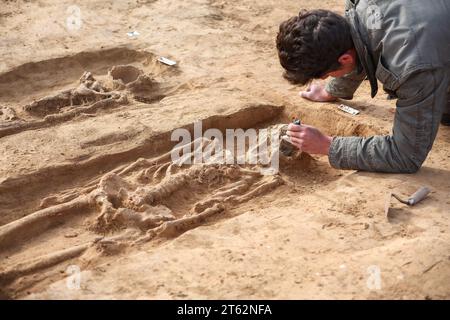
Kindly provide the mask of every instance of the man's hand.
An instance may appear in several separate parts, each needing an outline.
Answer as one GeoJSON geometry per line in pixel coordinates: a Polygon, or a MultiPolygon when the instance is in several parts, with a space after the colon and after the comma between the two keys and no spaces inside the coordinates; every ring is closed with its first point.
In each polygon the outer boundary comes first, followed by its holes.
{"type": "Polygon", "coordinates": [[[311,126],[290,124],[288,127],[287,135],[290,137],[291,143],[302,151],[311,154],[315,154],[328,155],[330,146],[333,138],[329,136],[324,135],[317,129],[311,126]]]}
{"type": "Polygon", "coordinates": [[[302,91],[300,92],[300,96],[306,99],[317,102],[331,102],[337,100],[337,98],[331,95],[325,90],[325,86],[323,84],[317,83],[311,83],[306,90],[307,91],[302,91]]]}

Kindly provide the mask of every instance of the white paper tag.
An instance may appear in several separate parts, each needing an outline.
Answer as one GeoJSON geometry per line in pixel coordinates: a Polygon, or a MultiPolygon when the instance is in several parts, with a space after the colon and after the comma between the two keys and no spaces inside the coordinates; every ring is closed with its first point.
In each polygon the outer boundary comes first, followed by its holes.
{"type": "Polygon", "coordinates": [[[160,57],[159,59],[158,57],[158,61],[167,65],[172,66],[176,65],[177,63],[174,61],[164,57],[160,57]]]}
{"type": "Polygon", "coordinates": [[[342,104],[338,106],[339,109],[347,113],[354,115],[357,115],[361,112],[355,109],[350,107],[343,104],[342,104]]]}
{"type": "Polygon", "coordinates": [[[135,38],[141,34],[137,31],[130,31],[132,32],[128,32],[127,35],[131,38],[135,38]]]}

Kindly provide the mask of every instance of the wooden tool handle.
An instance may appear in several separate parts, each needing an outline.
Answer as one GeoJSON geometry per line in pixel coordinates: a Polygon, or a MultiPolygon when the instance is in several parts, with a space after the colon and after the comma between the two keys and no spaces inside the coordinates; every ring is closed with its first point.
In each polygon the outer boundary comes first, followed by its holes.
{"type": "Polygon", "coordinates": [[[431,191],[428,187],[422,187],[414,193],[408,200],[408,204],[412,206],[418,203],[424,199],[431,191]]]}

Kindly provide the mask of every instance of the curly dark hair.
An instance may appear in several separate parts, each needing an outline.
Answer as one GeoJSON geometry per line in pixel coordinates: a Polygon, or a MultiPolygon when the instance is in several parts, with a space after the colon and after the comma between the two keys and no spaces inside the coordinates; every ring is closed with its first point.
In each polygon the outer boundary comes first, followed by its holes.
{"type": "Polygon", "coordinates": [[[311,11],[301,11],[298,16],[293,17],[281,23],[276,41],[280,63],[285,70],[284,77],[292,83],[304,85],[314,79],[320,78],[329,72],[339,69],[340,65],[338,59],[341,55],[354,47],[349,24],[345,18],[333,12],[326,10],[313,10],[311,11]]]}

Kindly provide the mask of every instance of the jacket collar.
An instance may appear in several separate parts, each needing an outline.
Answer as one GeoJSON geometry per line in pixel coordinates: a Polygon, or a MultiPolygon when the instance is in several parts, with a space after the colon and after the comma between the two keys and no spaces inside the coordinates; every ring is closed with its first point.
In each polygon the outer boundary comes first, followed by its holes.
{"type": "Polygon", "coordinates": [[[346,11],[346,15],[347,19],[350,24],[351,35],[354,43],[361,67],[363,68],[366,74],[371,86],[371,98],[375,97],[378,91],[378,84],[376,76],[376,68],[372,57],[369,53],[366,45],[363,41],[359,30],[359,26],[360,26],[358,17],[355,12],[355,8],[358,1],[354,1],[353,9],[352,7],[346,11]]]}

